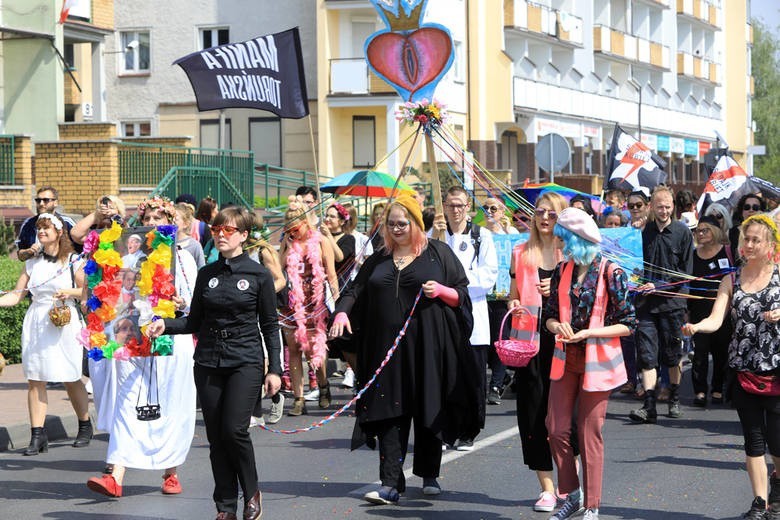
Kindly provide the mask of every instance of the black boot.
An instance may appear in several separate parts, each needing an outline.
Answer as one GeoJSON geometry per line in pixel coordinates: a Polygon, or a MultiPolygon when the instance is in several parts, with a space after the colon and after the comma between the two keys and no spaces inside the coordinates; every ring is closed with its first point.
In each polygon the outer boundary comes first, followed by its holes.
{"type": "Polygon", "coordinates": [[[48,440],[45,428],[43,427],[31,427],[31,438],[29,446],[24,450],[23,455],[28,456],[38,455],[40,453],[48,453],[48,440]]]}
{"type": "Polygon", "coordinates": [[[678,392],[679,385],[672,384],[669,388],[670,388],[670,395],[668,403],[668,416],[671,418],[678,418],[682,416],[682,413],[680,409],[680,402],[678,392]]]}
{"type": "Polygon", "coordinates": [[[85,447],[89,445],[90,441],[93,436],[93,430],[90,419],[85,420],[87,421],[78,420],[79,425],[77,435],[72,445],[74,447],[85,447]]]}
{"type": "Polygon", "coordinates": [[[780,477],[778,477],[775,470],[770,476],[770,491],[768,499],[769,504],[769,508],[767,516],[771,520],[780,519],[780,477]]]}
{"type": "Polygon", "coordinates": [[[647,389],[645,394],[645,398],[643,407],[630,412],[629,417],[632,421],[640,423],[650,423],[654,424],[657,423],[657,415],[655,390],[647,389]]]}

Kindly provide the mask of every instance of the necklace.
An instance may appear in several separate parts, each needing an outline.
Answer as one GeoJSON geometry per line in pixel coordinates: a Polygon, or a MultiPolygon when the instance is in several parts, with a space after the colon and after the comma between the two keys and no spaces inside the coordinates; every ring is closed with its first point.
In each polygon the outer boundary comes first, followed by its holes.
{"type": "Polygon", "coordinates": [[[393,259],[395,266],[399,269],[400,269],[406,264],[410,257],[414,258],[413,257],[413,255],[404,255],[402,256],[397,256],[399,257],[394,256],[393,259]]]}

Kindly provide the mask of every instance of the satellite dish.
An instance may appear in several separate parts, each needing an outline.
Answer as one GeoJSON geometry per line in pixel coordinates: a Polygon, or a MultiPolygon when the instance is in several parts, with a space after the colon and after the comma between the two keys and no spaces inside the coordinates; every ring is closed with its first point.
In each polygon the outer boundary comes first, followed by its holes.
{"type": "Polygon", "coordinates": [[[567,140],[559,134],[555,133],[549,133],[539,139],[535,151],[535,158],[540,167],[545,171],[551,175],[551,182],[555,172],[559,172],[569,163],[571,155],[571,149],[567,140]]]}

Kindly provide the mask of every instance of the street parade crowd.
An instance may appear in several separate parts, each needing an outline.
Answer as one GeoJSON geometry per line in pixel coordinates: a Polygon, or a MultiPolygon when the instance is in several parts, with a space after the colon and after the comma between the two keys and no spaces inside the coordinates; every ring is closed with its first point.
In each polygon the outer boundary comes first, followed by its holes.
{"type": "Polygon", "coordinates": [[[766,463],[767,448],[775,469],[780,461],[780,242],[778,202],[760,193],[746,193],[732,210],[715,202],[695,212],[696,196],[658,184],[653,190],[607,191],[600,205],[582,194],[569,198],[552,190],[542,192],[532,204],[513,208],[502,196],[478,201],[459,184],[443,193],[443,215],[426,205],[427,192],[405,193],[373,206],[366,233],[358,231],[358,208],[331,200],[321,202],[318,190],[302,186],[290,200],[276,246],[258,213],[182,193],[174,202],[160,195],[144,200],[130,219],[122,200],[110,193],[96,201],[95,211],[75,222],[58,211],[58,190],[49,186],[37,190],[37,214],[23,222],[16,245],[24,267],[15,289],[0,295],[0,308],[31,298],[22,333],[22,363],[27,380],[31,438],[24,455],[47,453],[46,383],[63,381],[79,421],[74,447],[88,446],[95,428],[110,433],[104,471],[86,482],[91,491],[119,498],[126,469],[162,471],[162,494],[182,493],[179,469],[187,458],[199,406],[208,436],[217,519],[259,519],[263,508],[250,427],[267,428],[290,416],[307,415],[307,407],[333,408],[327,359],[336,359],[341,386],[353,388],[357,399],[351,448],[378,448],[380,487],[365,494],[365,500],[376,505],[395,505],[407,488],[403,469],[412,429],[414,434],[413,474],[421,478],[424,496],[443,493],[438,480],[443,450],[469,451],[485,425],[486,409],[513,392],[524,463],[540,482],[534,510],[559,520],[582,514],[588,520],[598,519],[606,444],[602,432],[611,394],[633,395],[643,403],[628,415],[632,422],[656,425],[659,413],[680,419],[686,406],[703,407],[728,403],[736,409],[743,432],[747,473],[752,493],[747,519],[780,518],[780,478],[766,463]],[[609,228],[631,228],[641,235],[643,272],[630,271],[616,261],[604,238],[609,228]],[[528,234],[511,251],[508,294],[496,292],[499,264],[494,236],[528,234]],[[684,363],[690,363],[694,400],[682,404],[679,391],[684,363]],[[531,348],[514,362],[499,350],[513,343],[531,348]],[[93,395],[97,425],[90,420],[88,392],[93,395]]]}

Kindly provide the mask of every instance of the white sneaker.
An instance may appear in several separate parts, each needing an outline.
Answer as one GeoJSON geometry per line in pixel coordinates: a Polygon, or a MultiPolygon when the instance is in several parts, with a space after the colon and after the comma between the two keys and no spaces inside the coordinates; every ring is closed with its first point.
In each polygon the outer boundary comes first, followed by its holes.
{"type": "Polygon", "coordinates": [[[304,395],[304,400],[307,401],[318,401],[319,399],[320,392],[319,388],[318,388],[311,391],[304,395]]]}
{"type": "Polygon", "coordinates": [[[285,398],[283,394],[279,393],[279,400],[277,404],[272,402],[267,422],[269,424],[275,424],[279,422],[283,415],[283,410],[284,406],[285,398]]]}
{"type": "Polygon", "coordinates": [[[588,508],[585,512],[583,518],[583,520],[598,520],[598,508],[588,508]]]}
{"type": "Polygon", "coordinates": [[[250,419],[249,427],[251,428],[252,427],[265,426],[265,421],[263,417],[258,417],[252,416],[250,419]]]}
{"type": "Polygon", "coordinates": [[[91,379],[88,379],[85,384],[85,387],[88,394],[91,395],[93,394],[93,385],[91,381],[91,379]]]}
{"type": "Polygon", "coordinates": [[[349,367],[345,372],[344,377],[341,384],[343,388],[353,388],[355,380],[355,376],[354,371],[349,367]]]}

